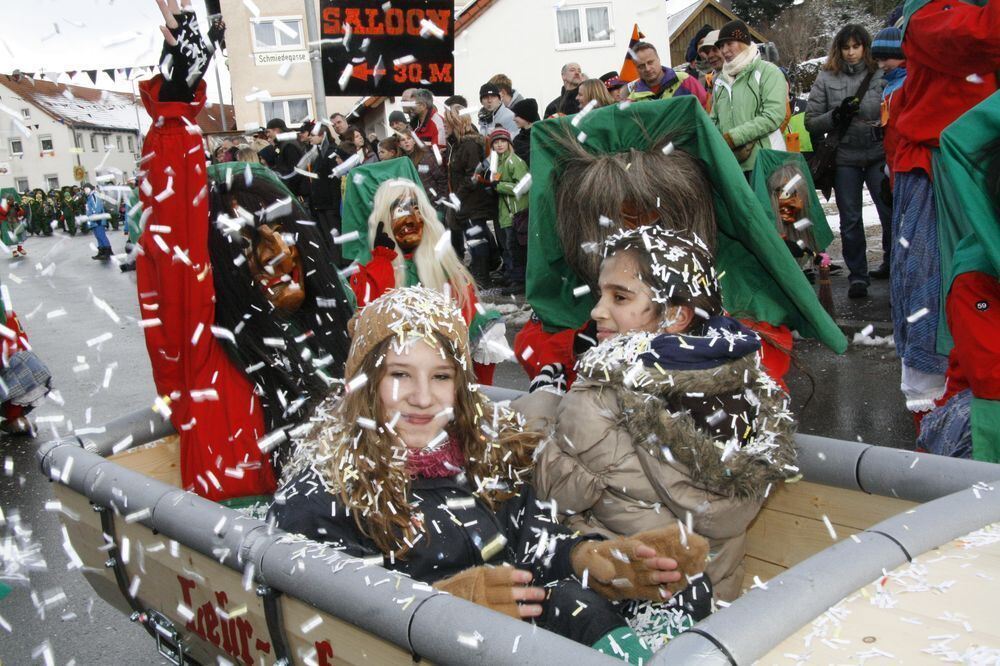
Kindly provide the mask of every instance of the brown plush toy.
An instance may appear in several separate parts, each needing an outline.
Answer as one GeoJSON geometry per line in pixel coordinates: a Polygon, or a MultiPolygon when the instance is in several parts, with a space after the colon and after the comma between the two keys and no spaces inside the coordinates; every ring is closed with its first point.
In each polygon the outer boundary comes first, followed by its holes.
{"type": "Polygon", "coordinates": [[[639,533],[632,536],[604,541],[586,541],[577,546],[571,555],[571,561],[575,572],[582,580],[586,572],[588,585],[610,600],[639,599],[654,601],[663,601],[662,588],[666,588],[673,595],[687,586],[689,578],[704,572],[709,548],[707,540],[699,535],[687,533],[686,546],[682,543],[679,524],[667,527],[639,533]],[[678,563],[677,571],[681,573],[680,581],[671,583],[659,583],[651,579],[651,572],[643,558],[637,556],[636,551],[642,544],[656,550],[656,557],[670,557],[678,563]]]}

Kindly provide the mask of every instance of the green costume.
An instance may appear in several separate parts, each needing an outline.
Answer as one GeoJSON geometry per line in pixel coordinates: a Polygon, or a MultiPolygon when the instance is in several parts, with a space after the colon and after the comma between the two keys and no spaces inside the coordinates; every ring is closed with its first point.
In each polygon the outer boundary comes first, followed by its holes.
{"type": "Polygon", "coordinates": [[[13,188],[1,188],[0,193],[0,199],[4,200],[6,208],[0,228],[0,240],[6,247],[16,247],[23,243],[27,233],[27,227],[26,220],[17,220],[17,212],[22,200],[20,194],[13,188]]]}
{"type": "Polygon", "coordinates": [[[59,208],[62,214],[61,228],[72,236],[76,235],[78,229],[76,219],[77,212],[74,203],[74,196],[71,188],[68,185],[61,190],[61,199],[59,203],[59,208]]]}
{"type": "Polygon", "coordinates": [[[128,241],[133,244],[138,243],[142,230],[141,225],[142,209],[137,188],[131,186],[127,205],[126,218],[125,222],[126,226],[125,230],[128,236],[128,241]]]}
{"type": "MultiPolygon", "coordinates": [[[[933,154],[934,186],[938,219],[938,239],[940,251],[942,283],[942,303],[946,302],[954,280],[965,272],[981,272],[996,278],[1000,275],[1000,221],[995,202],[991,201],[986,176],[986,169],[993,156],[985,152],[1000,136],[1000,92],[996,92],[950,125],[941,134],[939,150],[933,154]]],[[[1000,401],[973,398],[970,414],[974,459],[1000,462],[1000,401]]],[[[938,353],[949,354],[954,346],[943,307],[938,330],[938,353]]]]}
{"type": "Polygon", "coordinates": [[[676,149],[686,151],[710,166],[706,171],[712,186],[718,233],[716,256],[720,274],[725,307],[732,313],[776,325],[787,324],[804,336],[817,338],[839,354],[847,349],[847,339],[820,305],[813,290],[774,229],[771,212],[753,194],[730,148],[693,96],[634,105],[622,111],[616,104],[590,112],[576,128],[570,127],[571,118],[548,119],[533,126],[527,285],[527,298],[548,332],[579,327],[589,318],[595,295],[574,296],[574,290],[583,285],[565,260],[561,242],[556,233],[556,190],[563,167],[560,140],[568,128],[574,136],[586,132],[585,148],[593,153],[623,152],[633,148],[647,151],[668,136],[676,149]]]}

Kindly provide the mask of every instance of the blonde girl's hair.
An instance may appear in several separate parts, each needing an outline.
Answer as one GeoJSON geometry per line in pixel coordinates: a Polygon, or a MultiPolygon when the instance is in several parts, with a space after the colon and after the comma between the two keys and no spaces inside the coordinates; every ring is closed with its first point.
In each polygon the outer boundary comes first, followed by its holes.
{"type": "Polygon", "coordinates": [[[470,114],[463,114],[465,107],[456,104],[447,108],[444,113],[444,121],[447,129],[455,136],[460,138],[465,136],[474,135],[479,136],[479,132],[473,123],[470,114]]]}
{"type": "MultiPolygon", "coordinates": [[[[413,258],[420,282],[423,286],[444,293],[449,293],[460,309],[465,310],[469,297],[469,287],[475,285],[474,279],[459,259],[450,243],[446,243],[440,252],[436,249],[446,230],[438,219],[437,214],[422,187],[406,179],[390,179],[381,184],[374,197],[373,208],[368,221],[369,246],[373,245],[379,223],[385,223],[387,233],[391,234],[392,209],[395,202],[405,195],[416,196],[419,210],[424,222],[423,239],[415,251],[413,258]]],[[[405,258],[398,251],[393,263],[396,286],[406,286],[406,273],[405,258]]]]}
{"type": "Polygon", "coordinates": [[[604,83],[598,79],[586,79],[580,86],[580,90],[588,100],[597,100],[597,108],[615,104],[615,100],[611,95],[604,83]]]}
{"type": "MultiPolygon", "coordinates": [[[[363,387],[345,394],[335,409],[335,422],[320,434],[318,458],[327,461],[320,471],[331,493],[338,494],[353,516],[358,529],[375,543],[384,554],[403,558],[423,529],[415,520],[408,499],[410,479],[405,467],[405,447],[384,427],[379,386],[386,371],[385,355],[397,338],[389,337],[370,351],[362,361],[360,369],[369,379],[363,387]],[[379,424],[378,429],[362,428],[356,425],[363,418],[379,424]]],[[[464,367],[456,361],[457,351],[443,334],[435,332],[433,336],[444,357],[454,364],[456,391],[453,420],[445,430],[459,444],[467,462],[465,470],[474,493],[492,509],[519,493],[521,484],[530,481],[533,453],[541,438],[540,434],[524,430],[513,413],[495,405],[473,388],[477,381],[470,363],[464,367]]],[[[433,537],[429,530],[424,537],[433,537]]]]}

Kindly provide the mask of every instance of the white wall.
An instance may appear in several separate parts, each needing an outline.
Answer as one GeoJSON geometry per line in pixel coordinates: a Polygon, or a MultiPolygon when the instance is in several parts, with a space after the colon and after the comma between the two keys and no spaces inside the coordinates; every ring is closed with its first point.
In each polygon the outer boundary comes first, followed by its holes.
{"type": "Polygon", "coordinates": [[[478,88],[496,73],[504,73],[512,79],[515,88],[525,96],[537,99],[541,111],[559,92],[561,85],[560,71],[563,63],[578,62],[589,77],[596,78],[611,70],[619,70],[626,54],[634,23],[638,23],[647,40],[656,46],[666,65],[669,58],[666,6],[662,0],[608,0],[604,2],[569,0],[558,4],[563,9],[578,6],[610,5],[614,43],[608,47],[558,48],[555,3],[538,0],[498,0],[457,37],[455,47],[456,93],[466,96],[470,104],[478,106],[478,88]]]}

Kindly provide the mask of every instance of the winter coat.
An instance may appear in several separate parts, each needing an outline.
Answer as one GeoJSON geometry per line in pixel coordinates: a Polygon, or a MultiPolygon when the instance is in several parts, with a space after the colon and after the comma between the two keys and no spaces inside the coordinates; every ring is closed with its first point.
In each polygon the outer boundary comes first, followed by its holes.
{"type": "Polygon", "coordinates": [[[499,125],[510,132],[512,138],[517,136],[520,130],[516,124],[513,112],[508,108],[501,104],[494,112],[490,113],[484,107],[480,110],[478,118],[479,123],[478,127],[481,134],[486,137],[499,125]]]}
{"type": "Polygon", "coordinates": [[[913,13],[905,27],[903,50],[907,63],[907,79],[904,87],[896,93],[893,109],[899,140],[892,166],[897,174],[920,169],[931,175],[931,150],[938,146],[941,133],[946,127],[997,90],[997,73],[1000,69],[1000,5],[996,0],[979,5],[948,0],[932,0],[913,13]]]}
{"type": "MultiPolygon", "coordinates": [[[[881,126],[881,110],[882,94],[886,83],[881,70],[876,70],[871,80],[858,112],[854,117],[838,148],[837,165],[862,167],[881,162],[885,159],[881,126]]],[[[868,72],[862,63],[857,66],[845,66],[847,70],[840,72],[821,70],[810,91],[806,115],[806,127],[815,139],[834,130],[833,111],[839,107],[843,100],[856,94],[868,72]]]]}
{"type": "Polygon", "coordinates": [[[578,88],[568,89],[563,86],[558,97],[547,105],[544,112],[543,119],[548,118],[556,114],[571,115],[580,112],[580,106],[577,100],[578,88]]]}
{"type": "Polygon", "coordinates": [[[473,219],[495,219],[497,212],[496,198],[491,192],[487,191],[482,183],[477,180],[477,168],[485,157],[485,150],[483,139],[476,135],[468,135],[449,145],[448,171],[449,191],[457,196],[461,203],[460,209],[454,212],[456,222],[463,222],[473,219]]]}
{"type": "Polygon", "coordinates": [[[521,129],[517,136],[513,138],[511,143],[514,151],[530,168],[530,139],[531,127],[526,127],[521,129]]]}
{"type": "Polygon", "coordinates": [[[695,95],[703,107],[707,108],[707,93],[697,78],[683,72],[679,72],[667,67],[662,67],[663,73],[659,85],[659,91],[654,93],[646,83],[640,79],[636,81],[629,95],[629,101],[640,101],[666,99],[688,95],[695,95]]]}
{"type": "Polygon", "coordinates": [[[308,196],[309,185],[305,182],[306,178],[296,173],[295,169],[304,155],[303,149],[297,140],[290,140],[278,143],[275,147],[275,153],[273,169],[281,178],[293,193],[299,196],[308,196]]]}
{"type": "Polygon", "coordinates": [[[785,150],[784,137],[779,130],[788,113],[788,88],[783,73],[773,64],[758,58],[744,68],[730,84],[721,74],[716,76],[713,85],[713,99],[710,117],[722,133],[729,134],[735,147],[752,143],[755,147],[747,159],[739,164],[744,171],[752,171],[756,161],[757,149],[762,147],[777,150],[785,150]]]}
{"type": "Polygon", "coordinates": [[[515,187],[528,173],[528,166],[509,148],[505,156],[501,156],[498,167],[500,179],[495,185],[498,194],[499,224],[501,228],[511,227],[513,215],[528,208],[528,192],[526,188],[518,197],[514,192],[515,187]]]}
{"type": "Polygon", "coordinates": [[[431,150],[431,145],[436,145],[442,149],[446,144],[446,139],[447,135],[442,115],[437,112],[436,108],[431,107],[426,118],[421,122],[416,118],[413,119],[417,122],[414,133],[426,146],[427,150],[431,150]]]}
{"type": "MultiPolygon", "coordinates": [[[[794,472],[793,420],[787,410],[787,395],[774,384],[758,364],[759,341],[752,332],[730,319],[716,317],[705,336],[683,336],[683,342],[693,348],[690,354],[679,345],[680,336],[645,334],[618,335],[585,353],[577,365],[578,378],[554,411],[555,435],[536,459],[536,485],[542,498],[555,500],[569,528],[627,535],[687,520],[695,532],[709,538],[712,556],[706,571],[720,599],[732,600],[741,590],[747,529],[771,488],[794,472]],[[691,354],[705,352],[700,363],[691,354]]],[[[529,427],[545,426],[544,421],[530,422],[529,427]]]]}
{"type": "Polygon", "coordinates": [[[96,191],[92,191],[86,198],[85,213],[89,219],[88,222],[91,227],[97,226],[108,227],[108,219],[101,217],[98,219],[91,219],[97,216],[102,216],[106,213],[103,200],[98,196],[96,191]]]}
{"type": "Polygon", "coordinates": [[[424,150],[420,162],[413,161],[417,170],[423,187],[432,202],[448,198],[448,173],[446,167],[438,162],[431,150],[424,150]]]}
{"type": "Polygon", "coordinates": [[[317,177],[309,179],[309,195],[310,205],[315,209],[339,211],[341,203],[340,178],[334,178],[333,173],[337,166],[335,148],[327,138],[320,145],[314,147],[316,154],[311,166],[312,171],[317,177]]]}

